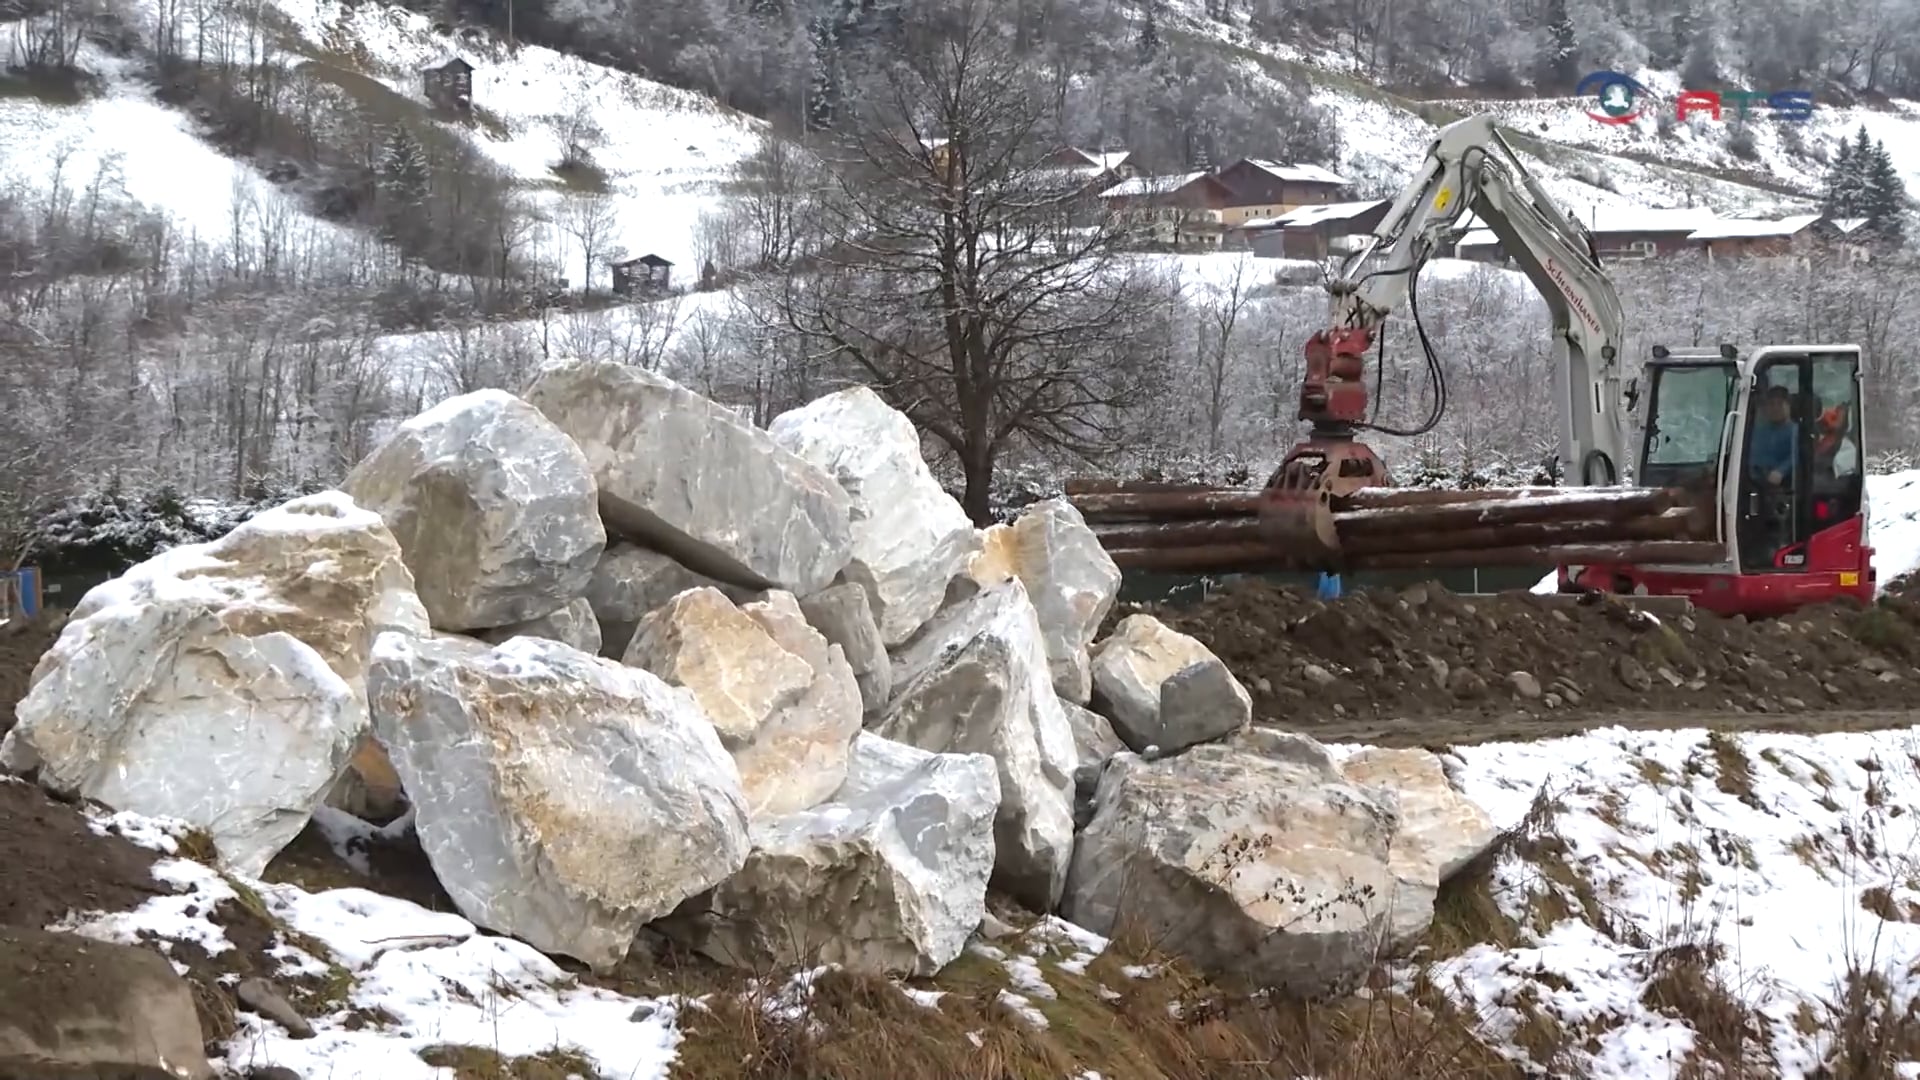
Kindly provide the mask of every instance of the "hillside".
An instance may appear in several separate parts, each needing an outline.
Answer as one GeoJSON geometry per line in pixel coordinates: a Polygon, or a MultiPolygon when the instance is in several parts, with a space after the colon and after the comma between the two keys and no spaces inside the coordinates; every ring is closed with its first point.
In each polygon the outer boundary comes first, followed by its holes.
{"type": "MultiPolygon", "coordinates": [[[[15,257],[0,348],[17,357],[0,381],[8,414],[24,419],[7,438],[17,507],[121,483],[223,498],[332,481],[410,410],[455,391],[517,386],[552,357],[585,354],[655,365],[729,403],[769,417],[824,375],[767,308],[781,274],[765,274],[769,224],[794,231],[822,188],[766,194],[798,179],[786,82],[746,74],[783,72],[794,46],[759,6],[728,35],[677,2],[622,23],[589,3],[520,7],[511,44],[495,7],[472,3],[454,21],[398,6],[286,0],[192,16],[146,0],[72,0],[68,6],[9,8],[8,73],[0,84],[0,229],[15,257]],[[758,281],[648,304],[613,304],[606,262],[643,253],[666,257],[684,288],[706,267],[758,281]],[[420,69],[457,56],[474,65],[471,116],[428,100],[420,69]],[[111,436],[50,449],[67,432],[112,432],[111,436]],[[683,44],[656,55],[643,27],[683,44]]],[[[1352,178],[1357,195],[1392,194],[1416,166],[1436,127],[1474,108],[1500,114],[1524,158],[1568,209],[1693,204],[1724,214],[1778,214],[1808,206],[1836,141],[1863,125],[1890,148],[1902,173],[1920,184],[1912,105],[1839,87],[1808,125],[1773,124],[1607,127],[1539,79],[1433,78],[1402,61],[1366,61],[1365,35],[1327,29],[1304,7],[1300,34],[1279,33],[1268,5],[1154,3],[1105,10],[1062,4],[1020,61],[1024,69],[1060,65],[1044,137],[1127,145],[1150,172],[1252,154],[1322,162],[1352,178]],[[1058,51],[1074,25],[1092,37],[1086,56],[1058,51]]],[[[1183,418],[1107,438],[1101,467],[1261,471],[1293,440],[1289,382],[1321,301],[1312,267],[1182,255],[1167,269],[1165,318],[1130,340],[1157,351],[1166,387],[1134,393],[1133,404],[1176,402],[1183,418]],[[1203,403],[1175,370],[1192,355],[1232,392],[1203,403]]],[[[1860,340],[1872,350],[1884,400],[1898,403],[1919,384],[1905,354],[1908,279],[1854,268],[1811,274],[1675,267],[1616,267],[1630,316],[1629,358],[1656,341],[1860,340]]],[[[1429,274],[1433,337],[1446,356],[1478,355],[1445,425],[1389,451],[1429,472],[1531,474],[1552,436],[1538,394],[1544,357],[1521,328],[1541,325],[1538,304],[1503,274],[1465,271],[1429,274]]],[[[1430,393],[1409,326],[1390,326],[1388,406],[1415,417],[1430,393]]],[[[1009,497],[1079,460],[1042,440],[1017,440],[1002,457],[1009,497]]],[[[869,32],[856,24],[810,46],[819,65],[869,32]]],[[[1920,448],[1920,429],[1895,423],[1881,449],[1901,455],[1920,448]]],[[[808,98],[822,111],[845,90],[827,79],[808,98]]],[[[1651,86],[1677,85],[1643,63],[1633,68],[1651,86]]]]}

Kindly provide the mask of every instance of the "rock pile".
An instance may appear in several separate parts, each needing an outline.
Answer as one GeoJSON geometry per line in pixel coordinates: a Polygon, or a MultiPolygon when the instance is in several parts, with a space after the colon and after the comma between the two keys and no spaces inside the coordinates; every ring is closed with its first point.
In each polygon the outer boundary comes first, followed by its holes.
{"type": "Polygon", "coordinates": [[[722,962],[753,968],[824,961],[887,974],[930,974],[954,959],[982,921],[990,884],[1037,911],[1059,911],[1103,934],[1131,924],[1177,943],[1203,964],[1283,987],[1324,988],[1357,978],[1381,947],[1421,933],[1441,880],[1493,840],[1485,816],[1452,792],[1436,758],[1419,750],[1339,761],[1312,739],[1250,727],[1250,695],[1213,651],[1141,613],[1096,642],[1121,578],[1078,513],[1062,500],[1039,504],[1013,523],[977,531],[925,466],[912,424],[864,387],[834,393],[760,427],[660,376],[617,364],[572,362],[547,370],[521,397],[490,390],[450,399],[408,422],[334,491],[290,501],[211,543],[170,550],[87,595],[34,673],[0,763],[56,791],[201,827],[232,867],[256,875],[325,802],[371,817],[406,812],[445,891],[474,922],[601,969],[617,964],[649,923],[722,962]]]}

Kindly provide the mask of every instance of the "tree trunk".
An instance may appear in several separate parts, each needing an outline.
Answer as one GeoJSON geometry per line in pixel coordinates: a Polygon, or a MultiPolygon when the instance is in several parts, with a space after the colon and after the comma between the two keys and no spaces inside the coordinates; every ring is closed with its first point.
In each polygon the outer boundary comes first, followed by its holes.
{"type": "Polygon", "coordinates": [[[964,481],[962,507],[976,528],[985,528],[992,524],[991,489],[994,467],[994,455],[991,448],[977,450],[969,448],[961,453],[964,481]]]}

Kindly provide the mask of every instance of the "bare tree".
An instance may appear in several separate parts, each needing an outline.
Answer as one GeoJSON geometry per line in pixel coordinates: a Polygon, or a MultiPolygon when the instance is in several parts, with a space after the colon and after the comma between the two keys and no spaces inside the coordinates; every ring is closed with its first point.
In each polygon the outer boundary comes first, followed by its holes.
{"type": "Polygon", "coordinates": [[[1083,194],[1041,163],[1055,141],[1030,72],[1015,55],[1004,0],[964,0],[956,6],[911,17],[900,33],[848,62],[859,83],[838,122],[844,125],[822,152],[833,183],[822,213],[828,243],[818,275],[786,277],[768,287],[778,322],[803,341],[826,377],[867,382],[956,456],[964,482],[963,506],[977,523],[989,521],[995,461],[1015,443],[1084,458],[1106,454],[1120,443],[1129,412],[1150,399],[1166,356],[1164,337],[1144,326],[1165,286],[1158,277],[1116,256],[1125,233],[1105,216],[1078,227],[1073,220],[1083,194]]]}
{"type": "Polygon", "coordinates": [[[590,292],[596,266],[605,261],[614,261],[621,257],[622,251],[613,238],[618,221],[612,199],[604,194],[593,193],[566,199],[559,216],[559,223],[562,229],[580,245],[583,268],[581,295],[585,296],[590,292]]]}
{"type": "Polygon", "coordinates": [[[1235,346],[1253,283],[1248,278],[1249,257],[1234,257],[1231,278],[1224,283],[1222,290],[1205,305],[1202,323],[1198,330],[1198,356],[1208,454],[1218,454],[1222,448],[1222,432],[1228,413],[1230,380],[1234,372],[1235,346]]]}

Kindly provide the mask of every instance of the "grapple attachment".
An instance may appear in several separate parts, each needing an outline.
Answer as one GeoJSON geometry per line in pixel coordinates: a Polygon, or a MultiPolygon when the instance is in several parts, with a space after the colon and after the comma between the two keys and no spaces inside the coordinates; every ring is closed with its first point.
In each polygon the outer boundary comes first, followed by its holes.
{"type": "Polygon", "coordinates": [[[1262,540],[1307,565],[1323,564],[1331,569],[1340,557],[1341,545],[1335,517],[1335,501],[1365,488],[1384,486],[1390,483],[1384,465],[1368,446],[1351,440],[1308,441],[1296,447],[1269,479],[1259,498],[1258,512],[1262,540]]]}

